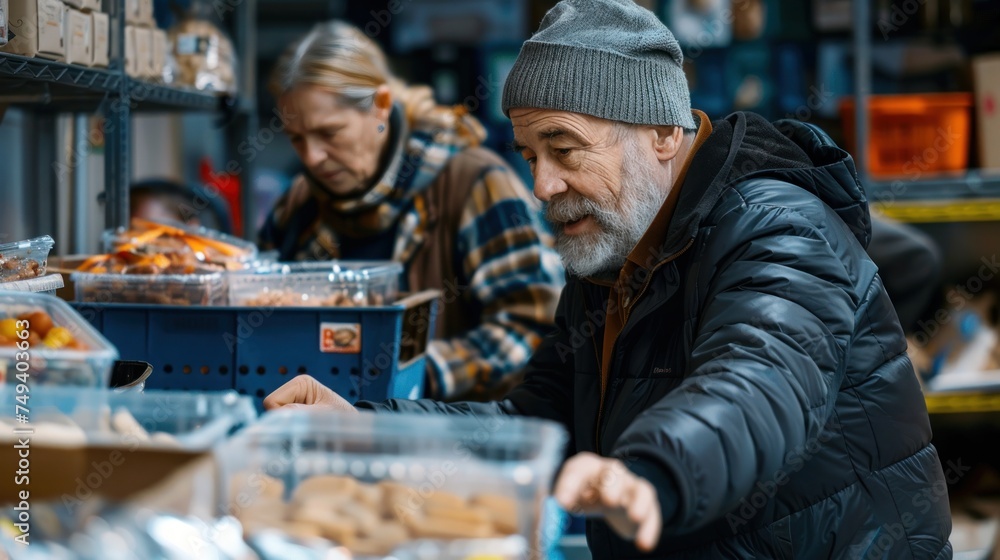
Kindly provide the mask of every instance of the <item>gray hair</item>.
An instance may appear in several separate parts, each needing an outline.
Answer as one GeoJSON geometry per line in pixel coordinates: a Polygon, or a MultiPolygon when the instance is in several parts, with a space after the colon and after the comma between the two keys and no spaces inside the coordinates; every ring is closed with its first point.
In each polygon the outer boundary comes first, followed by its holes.
{"type": "Polygon", "coordinates": [[[389,69],[385,55],[379,46],[358,29],[346,23],[337,20],[316,24],[310,32],[287,47],[281,56],[272,72],[268,87],[276,99],[296,86],[305,84],[323,87],[332,91],[344,104],[363,110],[371,109],[377,88],[386,83],[393,89],[399,89],[402,85],[389,69]]]}

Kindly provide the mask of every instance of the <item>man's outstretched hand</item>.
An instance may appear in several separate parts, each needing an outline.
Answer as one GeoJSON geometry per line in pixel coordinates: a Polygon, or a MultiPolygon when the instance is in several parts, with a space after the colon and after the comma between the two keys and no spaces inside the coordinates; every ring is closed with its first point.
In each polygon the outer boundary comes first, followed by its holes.
{"type": "Polygon", "coordinates": [[[264,405],[265,410],[271,410],[279,408],[297,408],[311,407],[346,412],[358,412],[351,404],[329,388],[323,385],[309,375],[298,375],[265,398],[264,405]]]}
{"type": "Polygon", "coordinates": [[[634,541],[639,549],[647,552],[653,550],[659,541],[662,528],[661,511],[656,489],[649,481],[634,474],[619,460],[607,458],[591,453],[584,452],[571,457],[565,464],[556,482],[554,496],[562,507],[571,513],[598,514],[623,538],[634,541]]]}

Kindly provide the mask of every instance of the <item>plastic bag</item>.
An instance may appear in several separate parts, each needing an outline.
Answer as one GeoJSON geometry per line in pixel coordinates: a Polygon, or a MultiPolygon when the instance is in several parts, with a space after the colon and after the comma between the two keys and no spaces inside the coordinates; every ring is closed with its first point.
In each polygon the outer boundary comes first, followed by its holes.
{"type": "Polygon", "coordinates": [[[178,85],[190,86],[196,89],[234,94],[237,87],[236,73],[237,59],[232,41],[211,19],[211,5],[202,2],[193,4],[192,9],[177,22],[168,32],[170,47],[168,51],[168,68],[164,72],[164,81],[178,85]]]}

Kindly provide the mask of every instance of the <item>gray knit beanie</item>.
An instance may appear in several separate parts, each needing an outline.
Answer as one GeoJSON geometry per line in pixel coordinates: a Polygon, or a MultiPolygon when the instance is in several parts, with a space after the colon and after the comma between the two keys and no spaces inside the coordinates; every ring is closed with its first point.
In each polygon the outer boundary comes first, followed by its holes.
{"type": "Polygon", "coordinates": [[[562,0],[545,15],[537,32],[523,45],[504,86],[502,107],[506,116],[513,107],[557,109],[635,124],[674,125],[690,130],[696,128],[691,112],[687,81],[682,69],[683,54],[671,31],[651,12],[629,0],[562,0]]]}

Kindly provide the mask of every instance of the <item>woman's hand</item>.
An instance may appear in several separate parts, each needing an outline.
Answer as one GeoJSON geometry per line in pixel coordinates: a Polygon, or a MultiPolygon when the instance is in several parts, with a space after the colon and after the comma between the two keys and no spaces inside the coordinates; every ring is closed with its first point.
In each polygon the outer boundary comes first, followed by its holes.
{"type": "Polygon", "coordinates": [[[358,412],[353,406],[335,392],[308,375],[298,375],[266,397],[263,404],[266,410],[271,410],[279,408],[297,408],[312,407],[343,412],[358,412]]]}

